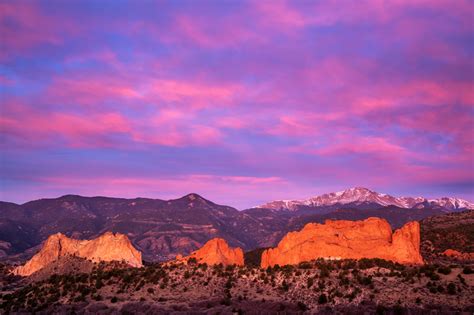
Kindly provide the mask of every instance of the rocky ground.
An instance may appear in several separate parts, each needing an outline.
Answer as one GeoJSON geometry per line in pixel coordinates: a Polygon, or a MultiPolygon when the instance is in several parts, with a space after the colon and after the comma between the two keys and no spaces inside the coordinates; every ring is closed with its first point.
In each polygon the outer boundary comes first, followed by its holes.
{"type": "Polygon", "coordinates": [[[258,313],[304,313],[362,313],[366,312],[397,313],[402,312],[440,314],[458,312],[474,313],[474,266],[456,264],[446,265],[405,266],[381,260],[365,260],[357,261],[352,260],[334,261],[319,260],[292,266],[277,267],[264,269],[248,266],[209,266],[205,264],[153,264],[140,268],[126,268],[120,265],[94,264],[91,272],[86,273],[70,271],[66,274],[32,279],[8,276],[9,266],[2,266],[0,312],[5,313],[35,312],[40,313],[61,313],[70,312],[91,314],[128,313],[258,313]]]}

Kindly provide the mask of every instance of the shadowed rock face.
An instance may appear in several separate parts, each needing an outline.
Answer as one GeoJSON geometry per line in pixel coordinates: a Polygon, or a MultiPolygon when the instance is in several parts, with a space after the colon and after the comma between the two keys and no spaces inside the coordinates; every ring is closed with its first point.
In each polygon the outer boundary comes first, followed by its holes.
{"type": "Polygon", "coordinates": [[[205,263],[209,265],[223,264],[224,265],[234,265],[232,264],[243,266],[244,264],[244,255],[242,249],[238,247],[234,248],[229,247],[227,243],[224,239],[218,238],[214,238],[206,243],[206,244],[199,249],[195,251],[188,256],[183,258],[182,256],[178,255],[177,258],[178,261],[187,261],[191,258],[195,258],[198,263],[205,263]]]}
{"type": "Polygon", "coordinates": [[[335,259],[346,259],[379,258],[405,264],[422,264],[423,260],[420,254],[420,228],[418,222],[409,222],[393,233],[388,222],[383,219],[372,217],[362,221],[348,221],[344,220],[336,221],[327,220],[325,224],[309,223],[300,231],[288,233],[280,242],[276,248],[268,249],[262,253],[261,267],[265,268],[277,264],[282,265],[293,264],[318,258],[335,259]]]}
{"type": "Polygon", "coordinates": [[[141,253],[133,247],[127,236],[123,234],[108,232],[92,240],[83,240],[71,239],[60,233],[52,235],[47,239],[40,251],[28,261],[25,265],[15,268],[13,272],[18,275],[24,276],[28,276],[64,256],[75,256],[91,260],[95,262],[106,261],[122,261],[134,267],[142,267],[142,261],[141,253]]]}

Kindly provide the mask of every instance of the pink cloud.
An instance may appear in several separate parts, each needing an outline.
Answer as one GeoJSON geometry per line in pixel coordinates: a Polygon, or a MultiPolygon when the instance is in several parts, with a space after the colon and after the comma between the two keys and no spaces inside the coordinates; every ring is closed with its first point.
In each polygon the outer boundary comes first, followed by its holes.
{"type": "Polygon", "coordinates": [[[100,106],[113,101],[129,106],[134,106],[145,103],[151,103],[161,107],[170,105],[183,107],[195,110],[219,106],[229,106],[234,104],[244,89],[242,85],[235,83],[227,83],[209,82],[204,78],[194,80],[182,79],[158,78],[152,73],[137,73],[129,72],[118,62],[112,60],[114,70],[100,73],[75,72],[55,77],[40,98],[49,104],[67,104],[91,107],[100,106]]]}
{"type": "Polygon", "coordinates": [[[31,54],[34,50],[30,49],[36,46],[44,44],[58,46],[62,44],[65,36],[73,36],[82,32],[83,26],[74,23],[68,19],[64,19],[58,15],[46,14],[39,9],[39,3],[23,1],[9,2],[2,1],[0,4],[0,31],[2,42],[2,48],[0,51],[0,60],[6,60],[22,54],[31,54]],[[60,28],[56,27],[61,24],[60,28]]]}
{"type": "Polygon", "coordinates": [[[265,41],[265,37],[246,25],[246,21],[236,12],[220,17],[212,17],[216,20],[211,24],[207,18],[194,15],[188,15],[182,14],[178,15],[173,19],[173,23],[166,30],[148,22],[135,23],[134,28],[135,33],[142,31],[152,34],[167,43],[175,43],[183,45],[195,45],[211,49],[216,49],[224,47],[232,47],[249,42],[257,43],[265,41]]]}
{"type": "Polygon", "coordinates": [[[382,137],[368,136],[360,136],[352,134],[350,135],[345,135],[339,134],[331,141],[333,143],[317,149],[307,148],[305,150],[314,154],[326,156],[325,155],[331,156],[348,155],[355,153],[358,154],[369,154],[379,156],[395,155],[399,157],[405,157],[407,150],[399,145],[392,143],[387,139],[382,137]]]}
{"type": "Polygon", "coordinates": [[[176,146],[180,147],[190,145],[203,146],[220,143],[224,136],[219,129],[197,122],[200,118],[196,115],[176,110],[164,110],[157,116],[133,119],[117,112],[89,112],[85,114],[75,114],[56,112],[46,113],[36,110],[17,102],[10,102],[5,108],[5,114],[0,119],[0,129],[2,133],[39,145],[50,145],[56,143],[58,138],[63,140],[65,145],[71,147],[123,147],[127,145],[126,141],[118,142],[112,140],[111,135],[120,134],[133,142],[147,144],[157,144],[167,146],[176,146]]]}
{"type": "Polygon", "coordinates": [[[130,132],[130,126],[128,120],[118,113],[113,113],[97,114],[85,117],[84,116],[62,113],[54,113],[48,114],[32,113],[25,108],[17,109],[14,115],[5,116],[0,119],[0,129],[2,133],[17,136],[35,144],[48,143],[52,143],[53,139],[57,137],[62,138],[68,142],[70,146],[75,147],[107,146],[112,145],[105,138],[112,133],[125,133],[130,132]]]}
{"type": "Polygon", "coordinates": [[[69,103],[87,105],[97,105],[112,99],[127,99],[131,100],[140,98],[140,94],[131,83],[124,79],[104,76],[99,77],[77,78],[56,77],[45,92],[44,98],[52,103],[69,103]]]}
{"type": "Polygon", "coordinates": [[[102,64],[116,69],[125,71],[123,65],[119,60],[116,53],[107,48],[96,51],[87,52],[83,52],[79,54],[73,54],[65,57],[64,62],[65,66],[70,66],[75,64],[80,63],[90,62],[91,60],[100,62],[102,64]]]}
{"type": "Polygon", "coordinates": [[[44,42],[54,44],[59,44],[62,40],[58,35],[51,32],[52,23],[45,16],[41,15],[38,9],[30,3],[22,2],[14,4],[3,2],[0,5],[0,21],[13,20],[18,26],[16,29],[18,33],[14,34],[11,28],[9,28],[7,23],[1,23],[0,26],[1,27],[0,32],[2,35],[3,47],[22,49],[30,47],[36,44],[44,42]],[[42,24],[43,28],[38,29],[38,25],[42,24]]]}
{"type": "Polygon", "coordinates": [[[287,1],[281,1],[279,0],[270,2],[266,1],[254,1],[255,8],[258,12],[263,18],[263,22],[267,25],[278,25],[284,27],[296,27],[298,28],[303,27],[312,22],[300,12],[297,10],[291,7],[287,1]]]}
{"type": "Polygon", "coordinates": [[[251,119],[252,120],[249,116],[245,115],[240,117],[232,116],[222,116],[217,118],[214,122],[215,125],[222,128],[239,129],[243,129],[249,127],[252,123],[251,119]]]}
{"type": "Polygon", "coordinates": [[[216,105],[221,106],[231,103],[238,93],[242,88],[236,84],[217,84],[198,82],[200,83],[181,80],[160,79],[152,81],[152,87],[148,96],[148,98],[156,97],[168,102],[185,101],[189,101],[188,106],[202,108],[216,105]]]}
{"type": "Polygon", "coordinates": [[[279,121],[276,125],[271,127],[266,130],[270,134],[286,136],[318,136],[320,127],[316,124],[312,124],[305,116],[291,116],[285,115],[279,117],[279,121]]]}

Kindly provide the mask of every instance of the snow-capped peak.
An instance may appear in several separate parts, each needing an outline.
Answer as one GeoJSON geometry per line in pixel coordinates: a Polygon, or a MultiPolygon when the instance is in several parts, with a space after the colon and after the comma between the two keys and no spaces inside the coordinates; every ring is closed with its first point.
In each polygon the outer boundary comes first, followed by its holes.
{"type": "Polygon", "coordinates": [[[293,211],[297,210],[302,206],[308,206],[313,207],[339,205],[345,205],[377,204],[381,206],[387,206],[391,205],[403,208],[423,207],[427,205],[432,206],[438,206],[449,210],[466,209],[474,209],[474,204],[463,199],[445,197],[436,199],[427,199],[423,197],[396,197],[386,194],[378,193],[364,187],[354,187],[342,191],[325,194],[301,200],[278,200],[256,207],[259,208],[266,208],[276,210],[288,210],[293,211]]]}

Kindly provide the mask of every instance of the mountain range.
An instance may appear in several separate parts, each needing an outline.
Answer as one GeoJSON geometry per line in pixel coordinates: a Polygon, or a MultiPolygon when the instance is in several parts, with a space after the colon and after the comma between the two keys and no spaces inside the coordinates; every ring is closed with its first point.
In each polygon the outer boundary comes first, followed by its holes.
{"type": "Polygon", "coordinates": [[[172,259],[178,254],[186,255],[200,247],[210,239],[217,237],[226,239],[231,246],[237,246],[246,250],[274,246],[287,232],[300,229],[308,222],[323,222],[327,219],[337,219],[358,220],[373,216],[385,218],[395,229],[412,220],[418,220],[435,215],[467,209],[474,209],[474,205],[464,200],[452,198],[433,199],[405,197],[398,198],[374,192],[365,188],[352,188],[341,192],[327,194],[300,201],[274,201],[261,206],[240,211],[230,206],[218,205],[194,193],[172,200],[141,198],[132,199],[68,195],[57,198],[35,200],[20,205],[7,202],[0,202],[0,258],[7,260],[21,260],[29,257],[36,252],[43,241],[51,234],[62,233],[70,237],[82,239],[94,238],[108,231],[126,234],[131,240],[134,246],[142,252],[145,260],[154,261],[172,259]]]}
{"type": "Polygon", "coordinates": [[[367,207],[394,206],[407,209],[412,208],[420,209],[427,208],[438,208],[449,212],[453,211],[469,209],[474,209],[474,204],[463,199],[446,197],[434,199],[429,199],[422,197],[396,197],[386,194],[379,193],[363,187],[355,187],[342,191],[329,193],[301,200],[276,200],[257,207],[255,208],[263,208],[276,210],[291,211],[314,209],[333,206],[362,206],[367,207]]]}

